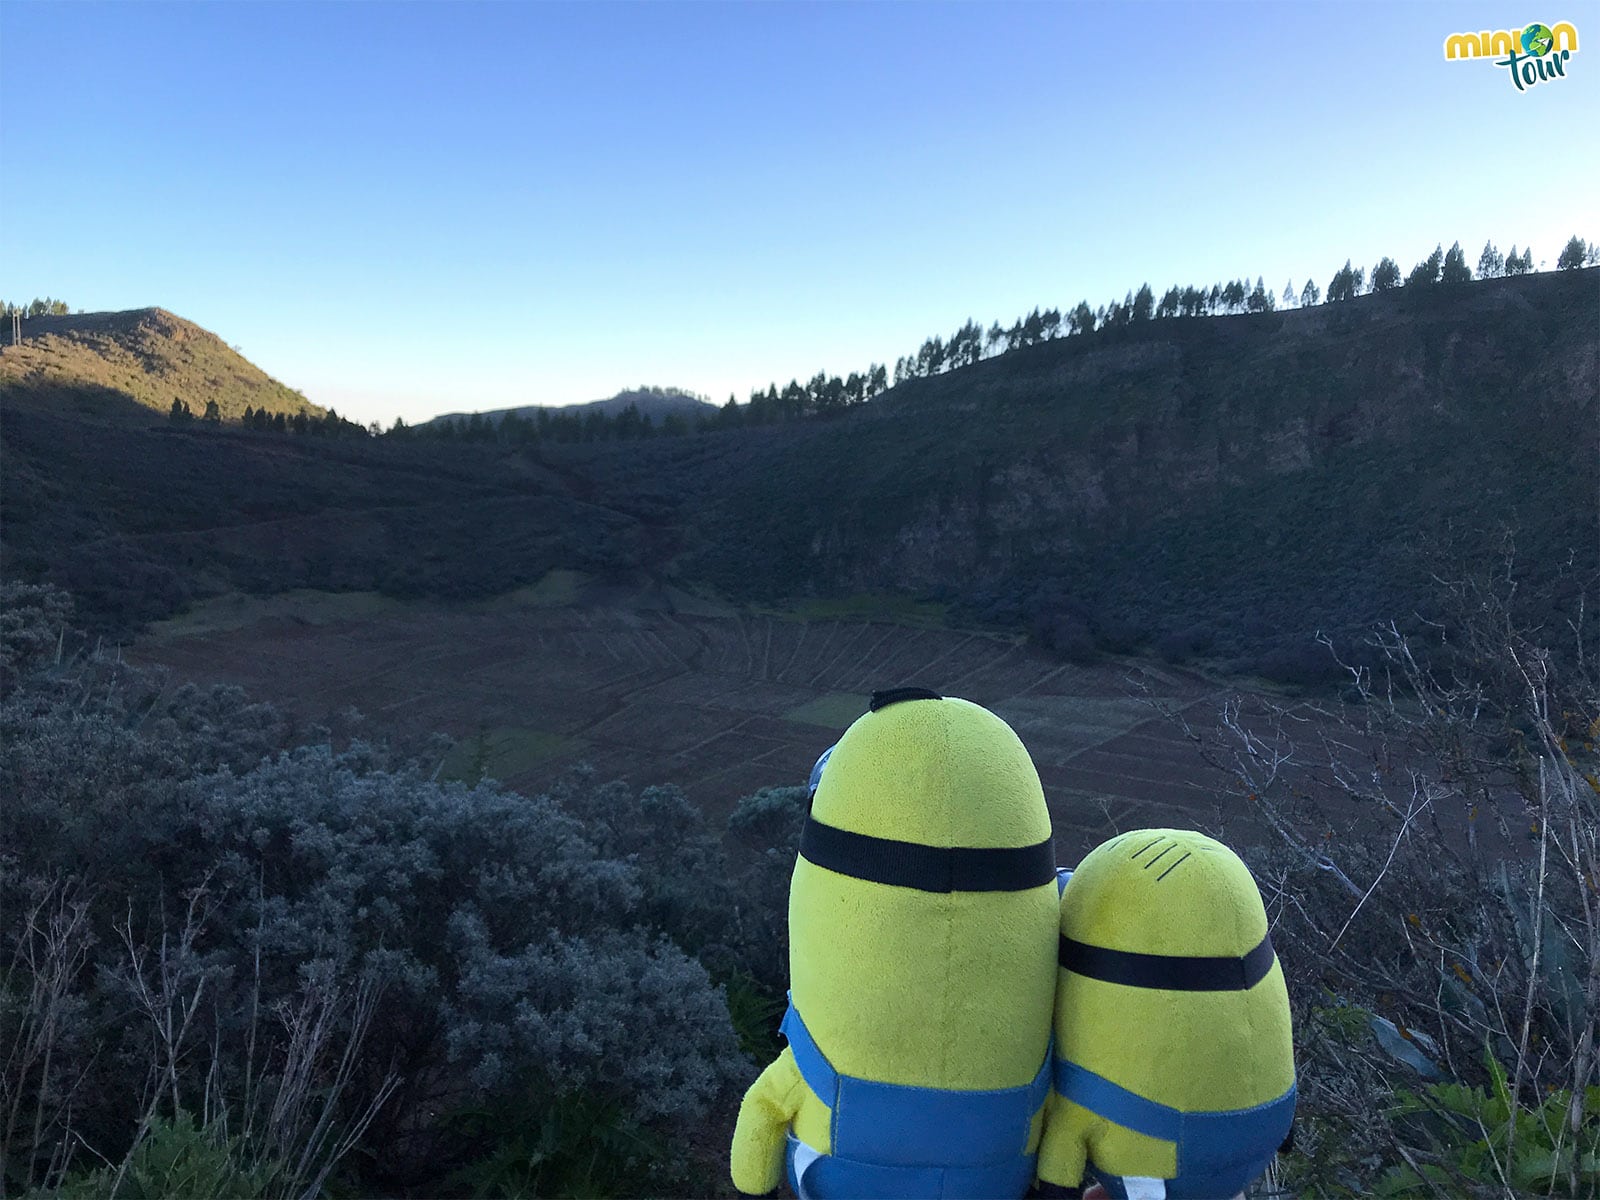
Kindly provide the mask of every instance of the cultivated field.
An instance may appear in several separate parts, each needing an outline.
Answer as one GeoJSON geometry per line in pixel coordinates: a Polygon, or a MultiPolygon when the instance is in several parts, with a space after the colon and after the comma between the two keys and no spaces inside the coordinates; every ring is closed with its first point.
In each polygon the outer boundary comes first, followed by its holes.
{"type": "Polygon", "coordinates": [[[1219,791],[1192,749],[1135,691],[1138,683],[1197,723],[1211,724],[1218,689],[1193,674],[1138,663],[1075,667],[1011,638],[864,619],[809,619],[739,612],[668,589],[600,588],[571,573],[554,573],[540,585],[490,605],[448,608],[398,604],[375,597],[302,593],[265,600],[227,598],[157,627],[126,654],[136,662],[169,666],[179,679],[232,682],[309,720],[353,706],[375,731],[445,731],[459,740],[445,773],[482,769],[519,790],[537,790],[574,762],[589,761],[600,777],[678,784],[717,821],[739,798],[767,785],[803,783],[817,755],[859,714],[873,689],[915,683],[985,704],[1013,726],[1037,763],[1056,826],[1059,856],[1071,862],[1113,829],[1172,823],[1217,825],[1219,791]]]}

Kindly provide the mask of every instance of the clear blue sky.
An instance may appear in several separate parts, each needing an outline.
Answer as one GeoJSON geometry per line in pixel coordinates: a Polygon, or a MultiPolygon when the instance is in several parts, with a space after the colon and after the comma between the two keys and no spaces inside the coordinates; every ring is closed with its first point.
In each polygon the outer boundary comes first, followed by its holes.
{"type": "Polygon", "coordinates": [[[47,293],[89,310],[161,305],[214,330],[279,379],[363,422],[524,403],[577,403],[647,382],[744,400],[752,386],[887,362],[969,318],[1008,321],[1036,305],[1100,304],[1137,286],[1264,277],[1273,290],[1391,254],[1403,267],[1458,238],[1474,264],[1485,239],[1528,246],[1551,265],[1568,235],[1599,236],[1600,7],[1590,2],[1548,10],[1516,4],[1066,4],[49,3],[9,0],[0,5],[0,297],[22,300],[47,293]],[[1502,68],[1442,59],[1447,32],[1573,21],[1583,41],[1564,78],[1519,94],[1502,68]]]}

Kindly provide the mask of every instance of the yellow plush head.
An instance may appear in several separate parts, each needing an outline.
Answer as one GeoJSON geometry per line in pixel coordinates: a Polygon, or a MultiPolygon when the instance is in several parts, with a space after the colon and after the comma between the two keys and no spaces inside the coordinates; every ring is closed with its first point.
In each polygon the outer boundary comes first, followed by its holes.
{"type": "MultiPolygon", "coordinates": [[[[1024,747],[1006,723],[977,704],[913,689],[875,695],[873,709],[854,723],[834,747],[820,776],[791,883],[789,920],[792,1005],[832,1068],[843,1075],[904,1087],[968,1091],[1025,1088],[1036,1079],[1047,1054],[1055,982],[1059,911],[1049,817],[1037,773],[1024,747]],[[996,872],[1007,877],[1006,887],[993,886],[996,872]]],[[[742,1191],[762,1193],[777,1184],[786,1133],[820,1154],[832,1153],[837,1114],[803,1082],[788,1049],[747,1094],[733,1148],[733,1179],[742,1191]]],[[[1042,1113],[1017,1136],[1017,1159],[1036,1148],[1042,1113]]]]}
{"type": "MultiPolygon", "coordinates": [[[[942,1088],[1004,1088],[1028,1082],[1044,1057],[1055,979],[1054,936],[1059,910],[1053,870],[1036,886],[1024,891],[928,891],[853,878],[812,862],[803,843],[790,888],[791,996],[817,1038],[842,1072],[893,1083],[942,1088]]],[[[833,750],[812,804],[814,820],[851,833],[934,847],[1029,849],[1050,841],[1051,825],[1040,782],[1027,750],[1005,722],[976,704],[955,697],[891,703],[856,720],[833,750]]]]}
{"type": "MultiPolygon", "coordinates": [[[[1246,866],[1229,848],[1201,833],[1151,828],[1121,835],[1097,847],[1075,871],[1061,899],[1060,973],[1055,1008],[1057,1058],[1122,1090],[1179,1114],[1210,1114],[1212,1141],[1223,1114],[1278,1103],[1285,1123],[1292,1112],[1294,1072],[1288,998],[1281,967],[1273,954],[1261,896],[1246,866]]],[[[1057,1096],[1053,1100],[1039,1174],[1050,1183],[1076,1187],[1087,1164],[1108,1175],[1172,1179],[1185,1171],[1179,1139],[1142,1135],[1057,1096]]]]}

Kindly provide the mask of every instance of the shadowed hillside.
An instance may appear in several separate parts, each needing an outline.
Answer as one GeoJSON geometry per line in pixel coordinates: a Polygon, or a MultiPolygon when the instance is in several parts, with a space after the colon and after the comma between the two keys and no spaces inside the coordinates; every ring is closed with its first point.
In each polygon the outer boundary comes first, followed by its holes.
{"type": "Polygon", "coordinates": [[[1409,297],[1403,292],[1285,313],[1157,321],[1043,344],[902,386],[838,420],[643,446],[560,448],[560,455],[608,491],[645,479],[695,533],[678,569],[740,598],[905,592],[956,603],[970,615],[1006,623],[1022,620],[1067,650],[1090,643],[1165,645],[1172,658],[1269,650],[1277,639],[1413,611],[1438,554],[1475,560],[1498,554],[1504,529],[1514,534],[1531,594],[1558,610],[1570,596],[1551,577],[1573,550],[1575,572],[1596,570],[1600,415],[1596,399],[1600,272],[1592,270],[1488,281],[1409,297]]]}
{"type": "Polygon", "coordinates": [[[1312,683],[1332,666],[1310,638],[1418,609],[1431,571],[1450,561],[1486,562],[1514,535],[1526,616],[1561,621],[1596,564],[1599,271],[1580,270],[1393,293],[1286,313],[1154,320],[1043,343],[898,387],[837,417],[622,443],[494,445],[363,437],[333,442],[220,427],[177,429],[149,419],[102,425],[62,404],[6,404],[6,557],[23,578],[50,578],[82,592],[89,613],[124,622],[168,614],[190,599],[236,590],[264,593],[304,587],[461,599],[536,583],[552,566],[700,584],[742,601],[828,600],[887,593],[942,602],[957,622],[1029,629],[1041,643],[1076,658],[1126,649],[1312,683]]]}
{"type": "Polygon", "coordinates": [[[80,403],[121,397],[165,414],[178,398],[197,416],[204,412],[208,401],[216,401],[222,420],[239,420],[248,407],[273,413],[323,415],[325,411],[260,370],[216,335],[159,307],[118,312],[32,317],[23,324],[24,341],[18,345],[6,344],[0,354],[0,384],[10,400],[18,392],[80,403]]]}
{"type": "Polygon", "coordinates": [[[176,425],[119,397],[98,401],[91,416],[61,397],[8,395],[0,428],[5,463],[0,568],[7,579],[51,579],[71,590],[99,629],[123,634],[145,621],[171,615],[196,599],[232,591],[269,594],[306,586],[335,591],[380,589],[395,597],[473,598],[508,590],[562,565],[601,570],[638,559],[636,520],[579,499],[565,477],[531,463],[506,463],[477,447],[441,448],[425,444],[262,432],[200,421],[176,425]]]}

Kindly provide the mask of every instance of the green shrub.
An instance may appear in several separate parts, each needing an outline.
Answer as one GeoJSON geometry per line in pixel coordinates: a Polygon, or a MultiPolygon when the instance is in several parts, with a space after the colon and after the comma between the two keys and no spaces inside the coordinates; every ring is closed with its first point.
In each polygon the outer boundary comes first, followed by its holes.
{"type": "Polygon", "coordinates": [[[570,1093],[557,1097],[525,1093],[490,1106],[469,1107],[452,1114],[447,1123],[455,1140],[481,1148],[481,1155],[449,1176],[448,1188],[485,1200],[521,1200],[538,1197],[628,1197],[665,1194],[682,1179],[686,1164],[684,1154],[674,1143],[640,1123],[624,1106],[581,1093],[570,1093]]]}
{"type": "MultiPolygon", "coordinates": [[[[72,1173],[54,1194],[56,1200],[179,1200],[190,1196],[251,1200],[277,1195],[272,1186],[279,1169],[273,1163],[251,1163],[240,1139],[220,1135],[210,1127],[197,1127],[191,1114],[180,1110],[174,1118],[155,1117],[123,1166],[72,1173]]],[[[34,1192],[28,1200],[43,1200],[48,1193],[34,1192]]]]}
{"type": "Polygon", "coordinates": [[[1450,1082],[1432,1084],[1418,1091],[1397,1090],[1390,1116],[1411,1126],[1433,1153],[1433,1160],[1393,1167],[1378,1184],[1377,1195],[1395,1197],[1432,1196],[1441,1187],[1454,1191],[1466,1187],[1498,1195],[1508,1188],[1515,1193],[1555,1197],[1593,1197],[1600,1189],[1600,1086],[1588,1086],[1579,1109],[1577,1131],[1571,1128],[1572,1092],[1553,1088],[1539,1105],[1514,1104],[1504,1067],[1490,1055],[1485,1057],[1491,1086],[1487,1089],[1450,1082]]]}

